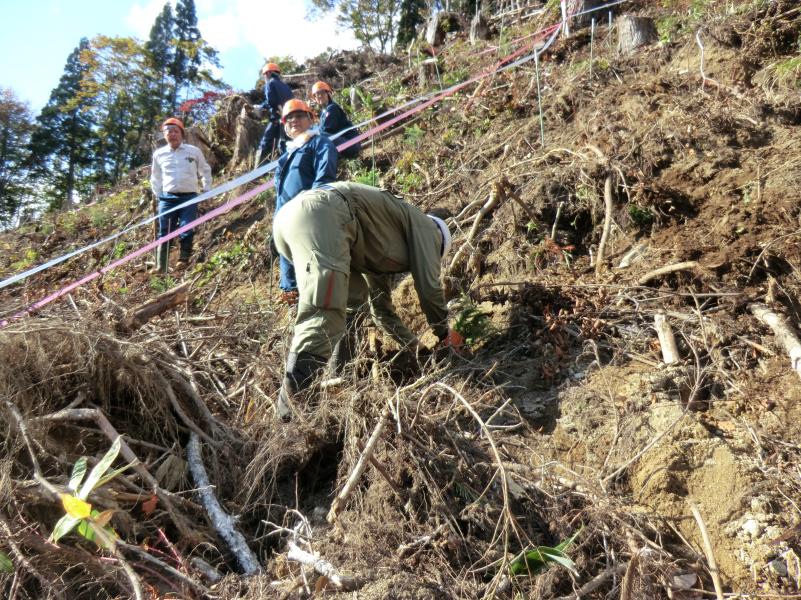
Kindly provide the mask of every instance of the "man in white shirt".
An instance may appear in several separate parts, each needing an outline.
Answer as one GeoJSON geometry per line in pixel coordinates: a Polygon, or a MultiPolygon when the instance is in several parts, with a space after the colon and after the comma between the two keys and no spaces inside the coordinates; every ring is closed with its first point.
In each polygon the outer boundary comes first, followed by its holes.
{"type": "MultiPolygon", "coordinates": [[[[153,152],[151,172],[151,187],[154,194],[158,199],[159,228],[158,235],[160,239],[170,232],[195,220],[197,215],[197,204],[192,204],[164,215],[164,213],[194,197],[199,193],[199,182],[204,192],[210,189],[212,181],[211,169],[200,149],[194,146],[184,143],[184,126],[181,120],[169,117],[161,126],[167,144],[153,152]]],[[[192,253],[193,229],[179,234],[180,248],[180,256],[176,268],[186,268],[192,253]]],[[[156,271],[166,273],[168,269],[169,253],[169,242],[159,245],[156,254],[156,271]]]]}

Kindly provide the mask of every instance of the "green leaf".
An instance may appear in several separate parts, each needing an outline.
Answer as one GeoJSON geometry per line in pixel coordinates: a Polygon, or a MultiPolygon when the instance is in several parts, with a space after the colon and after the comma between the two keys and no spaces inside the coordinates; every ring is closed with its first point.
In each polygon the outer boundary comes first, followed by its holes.
{"type": "Polygon", "coordinates": [[[50,541],[57,542],[64,536],[71,532],[81,520],[65,514],[56,524],[50,537],[50,541]]]}
{"type": "Polygon", "coordinates": [[[80,457],[74,464],[71,476],[67,487],[72,491],[76,493],[86,473],[87,467],[87,461],[86,457],[80,457]]]}
{"type": "Polygon", "coordinates": [[[121,474],[131,468],[132,465],[126,464],[121,467],[110,472],[101,478],[95,486],[95,488],[101,487],[121,474]]]}
{"type": "Polygon", "coordinates": [[[0,573],[14,573],[14,567],[13,563],[9,557],[4,552],[0,551],[0,573]]]}
{"type": "Polygon", "coordinates": [[[557,563],[570,571],[577,576],[578,574],[575,568],[575,563],[567,556],[563,552],[559,551],[554,548],[540,547],[538,549],[546,563],[557,563]]]}
{"type": "Polygon", "coordinates": [[[575,534],[559,543],[556,547],[539,546],[529,551],[524,552],[513,561],[510,564],[509,568],[512,575],[530,574],[534,575],[542,573],[552,564],[557,564],[567,569],[573,573],[578,574],[575,567],[575,563],[565,554],[565,550],[574,542],[583,529],[582,526],[575,534]]]}
{"type": "Polygon", "coordinates": [[[86,539],[90,541],[95,541],[95,534],[90,522],[86,520],[82,520],[78,525],[77,531],[81,535],[86,539]]]}
{"type": "Polygon", "coordinates": [[[113,463],[119,453],[121,445],[121,438],[119,435],[114,441],[105,455],[92,470],[77,495],[80,499],[85,500],[91,491],[96,488],[103,476],[113,463]]]}

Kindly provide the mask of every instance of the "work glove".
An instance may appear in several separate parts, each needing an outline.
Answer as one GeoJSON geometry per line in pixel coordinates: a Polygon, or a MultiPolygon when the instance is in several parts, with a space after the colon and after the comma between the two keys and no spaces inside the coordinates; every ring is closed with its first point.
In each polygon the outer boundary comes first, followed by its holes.
{"type": "Polygon", "coordinates": [[[263,115],[263,108],[259,105],[252,105],[252,109],[254,114],[257,119],[261,119],[263,115]]]}
{"type": "Polygon", "coordinates": [[[289,306],[293,306],[297,305],[298,301],[298,295],[299,295],[297,290],[292,290],[286,291],[285,289],[280,295],[280,301],[285,304],[289,306]]]}
{"type": "Polygon", "coordinates": [[[449,329],[447,334],[440,342],[437,349],[450,349],[459,352],[463,349],[465,340],[463,336],[460,333],[453,329],[449,329]]]}

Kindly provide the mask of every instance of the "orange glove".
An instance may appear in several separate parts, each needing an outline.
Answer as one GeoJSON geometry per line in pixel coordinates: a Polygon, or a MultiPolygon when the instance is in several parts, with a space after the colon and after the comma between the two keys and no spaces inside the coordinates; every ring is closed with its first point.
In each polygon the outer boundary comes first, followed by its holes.
{"type": "Polygon", "coordinates": [[[449,348],[458,352],[463,348],[465,340],[463,336],[458,332],[452,329],[449,329],[447,335],[441,341],[439,345],[440,348],[449,348]]]}
{"type": "Polygon", "coordinates": [[[295,306],[298,302],[298,290],[291,290],[289,291],[283,291],[280,295],[280,301],[284,303],[289,306],[295,306]]]}

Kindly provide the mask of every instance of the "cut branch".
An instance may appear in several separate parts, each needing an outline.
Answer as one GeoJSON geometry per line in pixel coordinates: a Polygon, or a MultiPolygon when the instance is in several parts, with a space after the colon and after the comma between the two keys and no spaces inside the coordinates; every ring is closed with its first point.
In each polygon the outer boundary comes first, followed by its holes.
{"type": "Polygon", "coordinates": [[[763,323],[769,326],[773,330],[778,342],[782,345],[789,355],[791,363],[791,367],[801,378],[801,343],[795,333],[783,318],[763,304],[750,304],[749,309],[755,317],[763,323]]]}
{"type": "Polygon", "coordinates": [[[665,275],[679,271],[690,270],[698,267],[699,263],[696,261],[686,261],[684,262],[676,263],[672,265],[668,265],[652,271],[643,276],[638,280],[637,284],[641,286],[648,284],[651,281],[665,275]]]}
{"type": "Polygon", "coordinates": [[[236,558],[244,574],[253,575],[261,569],[256,556],[248,546],[243,536],[236,528],[234,519],[224,511],[214,494],[206,471],[202,461],[201,448],[199,437],[193,430],[187,448],[187,457],[190,470],[202,503],[212,523],[216,530],[227,544],[236,558]]]}
{"type": "Polygon", "coordinates": [[[286,555],[288,560],[295,561],[312,568],[319,574],[326,578],[337,588],[344,591],[351,591],[355,589],[359,586],[359,581],[355,578],[341,575],[331,563],[299,548],[295,543],[289,541],[289,550],[286,555]]]}
{"type": "Polygon", "coordinates": [[[390,409],[388,406],[384,408],[374,429],[345,485],[332,503],[331,507],[327,516],[328,522],[334,524],[337,519],[338,513],[351,494],[374,452],[376,444],[389,420],[390,413],[390,409]]]}
{"type": "Polygon", "coordinates": [[[133,309],[125,319],[124,325],[127,329],[132,330],[138,329],[152,318],[186,302],[188,298],[187,290],[190,282],[186,282],[161,294],[155,298],[142,305],[133,309]]]}

